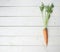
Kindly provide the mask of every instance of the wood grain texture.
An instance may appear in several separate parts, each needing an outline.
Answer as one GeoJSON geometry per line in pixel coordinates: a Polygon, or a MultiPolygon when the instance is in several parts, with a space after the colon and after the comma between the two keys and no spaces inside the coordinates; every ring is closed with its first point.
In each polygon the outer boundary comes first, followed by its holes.
{"type": "Polygon", "coordinates": [[[0,0],[0,6],[40,6],[41,2],[44,2],[45,4],[54,3],[55,6],[60,6],[59,3],[60,5],[60,0],[45,0],[47,1],[43,0],[0,0]]]}
{"type": "Polygon", "coordinates": [[[60,52],[60,22],[59,24],[60,20],[60,7],[59,3],[60,5],[60,0],[0,0],[0,52],[60,52]],[[54,7],[55,5],[53,13],[51,16],[51,20],[50,18],[48,26],[49,39],[49,43],[47,49],[46,49],[44,45],[43,34],[42,32],[44,27],[43,26],[42,18],[41,17],[41,13],[39,7],[40,6],[42,1],[44,2],[44,4],[54,3],[54,7]]]}
{"type": "MultiPolygon", "coordinates": [[[[0,27],[0,45],[43,45],[43,34],[42,33],[43,27],[0,27]]],[[[51,46],[56,45],[60,45],[60,41],[59,43],[60,39],[60,34],[59,36],[60,32],[60,27],[48,27],[49,32],[48,30],[49,34],[49,46],[53,45],[51,46]]]]}
{"type": "MultiPolygon", "coordinates": [[[[41,12],[39,7],[0,7],[0,16],[32,16],[36,17],[37,16],[41,16],[41,12]]],[[[60,15],[60,7],[55,7],[52,15],[50,16],[55,17],[59,17],[60,15]]]]}
{"type": "Polygon", "coordinates": [[[0,46],[0,51],[2,52],[6,51],[7,52],[57,52],[58,51],[59,52],[60,51],[60,47],[55,46],[53,47],[48,47],[46,50],[44,47],[38,46],[0,46]]]}
{"type": "MultiPolygon", "coordinates": [[[[44,45],[43,36],[32,36],[28,37],[30,36],[22,37],[18,36],[20,37],[0,37],[0,46],[42,46],[43,48],[44,45]]],[[[52,47],[56,46],[60,46],[60,42],[58,41],[60,41],[60,37],[54,37],[50,36],[49,38],[49,42],[48,46],[54,46],[52,47]]]]}
{"type": "MultiPolygon", "coordinates": [[[[14,36],[13,35],[17,36],[18,35],[23,35],[21,36],[26,35],[36,36],[44,34],[42,33],[43,27],[0,27],[0,35],[3,35],[1,36],[5,35],[9,36],[8,35],[14,36]]],[[[58,36],[59,38],[60,31],[60,27],[48,27],[49,32],[49,36],[58,36]]]]}
{"type": "MultiPolygon", "coordinates": [[[[42,17],[0,17],[0,26],[7,26],[8,27],[8,26],[21,26],[22,27],[22,26],[27,26],[28,27],[29,26],[33,27],[33,26],[39,27],[39,26],[43,26],[43,20],[42,17]]],[[[59,17],[51,17],[51,19],[49,20],[49,23],[48,26],[60,26],[59,21],[60,21],[60,18],[59,17]],[[51,21],[50,20],[51,20],[51,21]]]]}

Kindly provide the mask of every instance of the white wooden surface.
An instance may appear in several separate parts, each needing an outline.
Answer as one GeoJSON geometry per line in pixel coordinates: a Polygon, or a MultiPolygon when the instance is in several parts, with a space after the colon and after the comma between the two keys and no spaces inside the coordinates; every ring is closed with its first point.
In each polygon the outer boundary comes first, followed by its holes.
{"type": "MultiPolygon", "coordinates": [[[[41,15],[40,8],[38,7],[0,7],[0,16],[29,16],[34,17],[32,16],[37,17],[35,16],[40,17],[41,15]]],[[[55,17],[59,17],[60,13],[60,7],[55,7],[52,15],[50,16],[55,17]]]]}
{"type": "Polygon", "coordinates": [[[0,6],[40,6],[41,2],[43,2],[47,4],[52,3],[53,2],[55,6],[60,6],[59,3],[60,5],[60,0],[45,0],[47,1],[43,0],[0,0],[0,6]]]}
{"type": "MultiPolygon", "coordinates": [[[[19,17],[13,16],[15,17],[0,17],[0,26],[38,26],[36,27],[40,26],[44,26],[43,25],[42,17],[31,17],[33,16],[29,17],[19,17]]],[[[58,17],[51,17],[51,19],[49,21],[49,25],[47,26],[60,26],[59,22],[60,20],[60,18],[58,17]]]]}
{"type": "Polygon", "coordinates": [[[60,5],[60,0],[0,0],[0,52],[60,52],[60,7],[59,3],[60,5]],[[43,24],[41,16],[41,13],[39,7],[40,6],[42,1],[46,4],[53,3],[54,3],[55,7],[54,8],[53,14],[51,16],[51,20],[50,18],[48,26],[49,38],[49,44],[47,48],[45,48],[44,44],[43,35],[43,31],[42,33],[43,29],[43,24]]]}

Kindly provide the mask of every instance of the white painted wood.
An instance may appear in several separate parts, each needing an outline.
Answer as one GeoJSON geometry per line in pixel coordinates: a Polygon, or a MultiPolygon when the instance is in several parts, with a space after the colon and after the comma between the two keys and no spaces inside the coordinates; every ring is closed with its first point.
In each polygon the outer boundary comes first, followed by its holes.
{"type": "Polygon", "coordinates": [[[39,37],[35,38],[37,37],[1,37],[0,40],[1,38],[0,43],[0,45],[38,45],[42,44],[42,41],[37,38],[39,37]]]}
{"type": "MultiPolygon", "coordinates": [[[[38,16],[41,16],[41,12],[39,7],[0,7],[0,16],[36,16],[34,17],[38,16]]],[[[53,12],[52,17],[59,17],[60,15],[60,7],[55,7],[53,12]]]]}
{"type": "MultiPolygon", "coordinates": [[[[31,28],[27,27],[0,27],[0,45],[44,45],[43,42],[44,44],[43,40],[44,42],[43,37],[43,32],[42,34],[43,28],[39,27],[29,27],[31,28]]],[[[56,45],[60,45],[60,34],[59,36],[60,32],[60,27],[48,27],[49,33],[49,46],[53,45],[51,46],[56,45]]]]}
{"type": "Polygon", "coordinates": [[[60,0],[45,0],[47,1],[43,0],[0,0],[0,6],[40,6],[41,2],[44,2],[45,4],[54,3],[55,6],[60,6],[59,3],[60,5],[60,0]]]}
{"type": "Polygon", "coordinates": [[[33,34],[38,35],[40,33],[41,33],[42,28],[36,27],[0,27],[0,35],[35,35],[33,34]]]}
{"type": "MultiPolygon", "coordinates": [[[[0,27],[0,36],[4,36],[2,35],[6,36],[4,35],[9,36],[7,35],[11,36],[9,35],[14,36],[19,36],[17,35],[26,36],[24,35],[31,36],[41,36],[43,32],[41,31],[43,31],[43,27],[0,27]]],[[[54,36],[52,37],[57,36],[59,37],[60,31],[60,27],[48,27],[49,35],[50,36],[54,36]]]]}
{"type": "Polygon", "coordinates": [[[60,5],[60,0],[0,0],[0,52],[60,52],[60,23],[59,25],[60,19],[60,7],[59,3],[60,5]],[[46,49],[44,45],[43,32],[43,26],[42,28],[43,24],[41,16],[41,13],[39,7],[40,6],[42,1],[46,4],[46,5],[50,3],[54,3],[54,7],[55,5],[54,10],[54,11],[50,19],[48,26],[49,43],[47,48],[46,49]]]}
{"type": "Polygon", "coordinates": [[[39,26],[43,25],[42,20],[42,18],[40,17],[0,17],[0,26],[39,26]]]}
{"type": "MultiPolygon", "coordinates": [[[[0,45],[4,45],[2,46],[7,45],[5,46],[10,45],[18,45],[25,46],[23,45],[27,46],[31,45],[32,46],[39,45],[37,46],[41,45],[39,46],[44,46],[44,43],[43,36],[29,36],[31,37],[28,36],[26,37],[0,37],[0,45]]],[[[60,46],[60,42],[58,41],[60,41],[60,37],[54,37],[50,36],[49,38],[49,42],[48,46],[60,46]]]]}
{"type": "Polygon", "coordinates": [[[4,51],[9,52],[59,52],[60,51],[60,47],[55,46],[53,47],[48,47],[47,49],[43,47],[39,46],[22,46],[24,47],[20,46],[11,46],[13,47],[9,46],[0,46],[0,51],[2,52],[6,52],[4,51]]]}
{"type": "MultiPolygon", "coordinates": [[[[43,21],[42,17],[0,17],[0,26],[43,26],[43,21]]],[[[60,26],[59,22],[60,20],[60,18],[58,17],[51,17],[51,18],[49,22],[48,26],[60,26]]]]}

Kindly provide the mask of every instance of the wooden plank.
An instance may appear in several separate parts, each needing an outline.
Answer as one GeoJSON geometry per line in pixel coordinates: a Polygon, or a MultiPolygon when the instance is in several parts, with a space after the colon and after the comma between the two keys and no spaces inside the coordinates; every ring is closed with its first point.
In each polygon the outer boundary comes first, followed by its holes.
{"type": "MultiPolygon", "coordinates": [[[[42,35],[43,27],[0,27],[0,36],[6,35],[7,36],[11,36],[9,35],[14,36],[20,36],[18,35],[26,36],[24,35],[30,36],[28,35],[33,36],[37,35],[36,36],[42,35]]],[[[49,36],[55,36],[55,35],[59,36],[60,32],[60,27],[48,27],[49,32],[49,36]]]]}
{"type": "MultiPolygon", "coordinates": [[[[42,17],[0,17],[0,27],[2,26],[6,26],[6,27],[11,26],[15,27],[13,26],[22,26],[20,27],[24,26],[22,27],[26,26],[28,27],[29,26],[34,27],[35,26],[40,27],[38,26],[43,26],[43,21],[42,17]]],[[[59,21],[60,18],[58,17],[51,17],[50,21],[49,22],[48,26],[60,26],[59,22],[60,20],[59,21]]]]}
{"type": "MultiPolygon", "coordinates": [[[[9,27],[11,28],[7,27],[0,27],[0,45],[43,45],[44,42],[43,37],[43,33],[42,32],[43,28],[39,27],[9,27]]],[[[60,34],[59,36],[60,32],[60,27],[50,27],[48,28],[49,30],[49,46],[52,45],[52,46],[55,45],[60,45],[60,34]]]]}
{"type": "Polygon", "coordinates": [[[0,51],[2,52],[6,51],[7,52],[48,52],[46,51],[51,52],[57,52],[58,51],[59,52],[60,51],[60,47],[55,46],[53,47],[48,47],[47,49],[43,47],[39,46],[22,46],[24,47],[20,46],[16,47],[18,46],[9,47],[11,46],[0,46],[0,51]]]}
{"type": "Polygon", "coordinates": [[[43,25],[42,20],[40,17],[0,17],[0,26],[42,26],[43,25]]]}
{"type": "Polygon", "coordinates": [[[0,27],[0,35],[35,35],[33,34],[37,35],[37,34],[42,32],[39,32],[43,29],[42,28],[36,27],[0,27]]]}
{"type": "MultiPolygon", "coordinates": [[[[36,17],[39,16],[40,18],[41,14],[39,7],[0,7],[0,16],[31,16],[34,17],[32,16],[36,17]]],[[[60,7],[56,7],[55,6],[54,11],[52,15],[52,16],[57,17],[59,17],[60,15],[60,7]]]]}
{"type": "Polygon", "coordinates": [[[42,0],[0,0],[0,6],[40,6],[41,2],[44,2],[45,4],[54,3],[55,6],[60,6],[59,3],[60,5],[60,0],[46,0],[48,1],[42,0]]]}
{"type": "MultiPolygon", "coordinates": [[[[14,45],[19,46],[37,46],[35,45],[40,46],[44,46],[44,43],[43,36],[38,37],[40,36],[31,36],[29,37],[0,37],[0,46],[16,46],[14,45]]],[[[60,46],[60,37],[54,37],[56,36],[52,37],[53,36],[49,37],[49,42],[48,46],[60,46]]]]}

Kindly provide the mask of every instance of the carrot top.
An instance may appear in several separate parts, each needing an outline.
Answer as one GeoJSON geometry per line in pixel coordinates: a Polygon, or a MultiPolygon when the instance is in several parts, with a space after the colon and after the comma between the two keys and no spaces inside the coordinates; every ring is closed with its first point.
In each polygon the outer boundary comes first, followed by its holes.
{"type": "Polygon", "coordinates": [[[40,6],[40,10],[42,14],[43,22],[44,23],[44,27],[47,28],[48,25],[48,21],[49,21],[51,14],[53,11],[54,6],[53,3],[49,5],[44,5],[44,3],[42,2],[41,6],[40,6]],[[45,16],[44,16],[45,15],[45,16]],[[44,17],[44,18],[43,18],[44,17]]]}

